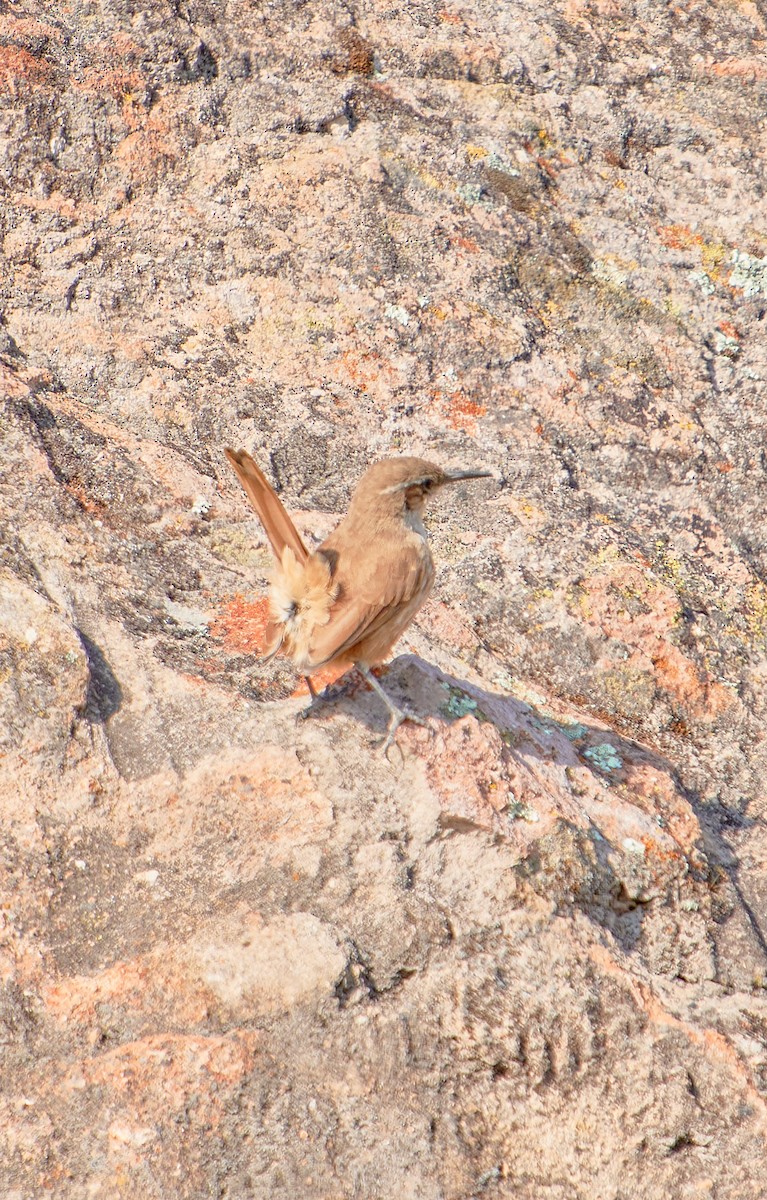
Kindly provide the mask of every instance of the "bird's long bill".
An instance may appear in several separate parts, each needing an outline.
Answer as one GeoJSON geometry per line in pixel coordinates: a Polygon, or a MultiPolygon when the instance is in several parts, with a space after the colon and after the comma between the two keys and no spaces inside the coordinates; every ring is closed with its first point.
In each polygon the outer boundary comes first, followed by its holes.
{"type": "Polygon", "coordinates": [[[457,482],[463,480],[492,477],[492,473],[487,471],[469,470],[463,471],[445,471],[445,482],[457,482]]]}

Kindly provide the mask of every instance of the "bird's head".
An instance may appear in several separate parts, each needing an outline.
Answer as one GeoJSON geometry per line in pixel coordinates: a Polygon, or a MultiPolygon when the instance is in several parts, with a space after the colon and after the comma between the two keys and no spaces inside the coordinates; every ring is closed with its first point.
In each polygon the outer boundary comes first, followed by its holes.
{"type": "Polygon", "coordinates": [[[446,470],[429,461],[413,457],[395,457],[381,460],[370,466],[361,479],[354,494],[352,504],[377,502],[379,506],[389,509],[394,515],[409,511],[420,512],[427,497],[446,484],[472,479],[490,477],[490,472],[478,470],[446,470]]]}

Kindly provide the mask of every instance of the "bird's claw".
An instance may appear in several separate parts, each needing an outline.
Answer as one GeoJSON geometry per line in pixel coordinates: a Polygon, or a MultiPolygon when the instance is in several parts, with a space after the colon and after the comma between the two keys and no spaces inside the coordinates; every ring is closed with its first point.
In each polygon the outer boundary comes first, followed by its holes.
{"type": "Polygon", "coordinates": [[[296,721],[298,722],[310,719],[324,711],[328,698],[322,693],[315,693],[312,697],[309,704],[300,710],[296,715],[296,721]]]}
{"type": "Polygon", "coordinates": [[[373,744],[380,747],[383,754],[387,755],[388,751],[396,741],[396,734],[400,726],[407,721],[423,727],[428,727],[428,721],[410,710],[410,709],[392,709],[392,713],[389,723],[386,736],[373,744]]]}

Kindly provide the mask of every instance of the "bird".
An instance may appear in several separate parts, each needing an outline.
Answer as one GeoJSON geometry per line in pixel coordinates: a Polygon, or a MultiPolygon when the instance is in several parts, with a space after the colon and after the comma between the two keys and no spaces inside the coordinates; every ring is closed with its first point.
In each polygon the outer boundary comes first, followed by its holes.
{"type": "Polygon", "coordinates": [[[422,517],[426,499],[447,484],[489,477],[485,470],[446,470],[422,458],[405,456],[380,459],[367,468],[354,490],[346,516],[317,548],[309,552],[273,487],[249,452],[227,448],[224,452],[264,528],[276,560],[269,593],[270,620],[267,625],[264,663],[282,652],[306,678],[313,701],[317,695],[310,678],[313,672],[330,664],[353,665],[388,708],[389,722],[382,748],[386,754],[404,720],[426,724],[415,712],[395,704],[371,670],[383,663],[432,590],[435,570],[422,517]]]}

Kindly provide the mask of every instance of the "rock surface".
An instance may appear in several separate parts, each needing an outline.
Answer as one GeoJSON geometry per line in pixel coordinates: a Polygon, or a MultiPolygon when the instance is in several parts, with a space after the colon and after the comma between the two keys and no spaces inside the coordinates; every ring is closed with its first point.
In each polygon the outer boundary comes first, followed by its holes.
{"type": "Polygon", "coordinates": [[[765,18],[758,5],[580,3],[339,4],[0,2],[0,446],[0,903],[0,1192],[4,1198],[166,1197],[584,1200],[751,1200],[763,1193],[767,1151],[767,957],[766,812],[767,453],[764,449],[767,287],[765,18]],[[370,458],[403,451],[496,473],[439,499],[431,519],[438,585],[387,674],[387,685],[428,717],[428,728],[404,727],[387,759],[370,746],[384,727],[378,700],[349,675],[315,717],[299,719],[306,697],[284,662],[259,667],[269,547],[222,456],[223,444],[246,445],[270,473],[309,541],[327,534],[370,458]]]}

